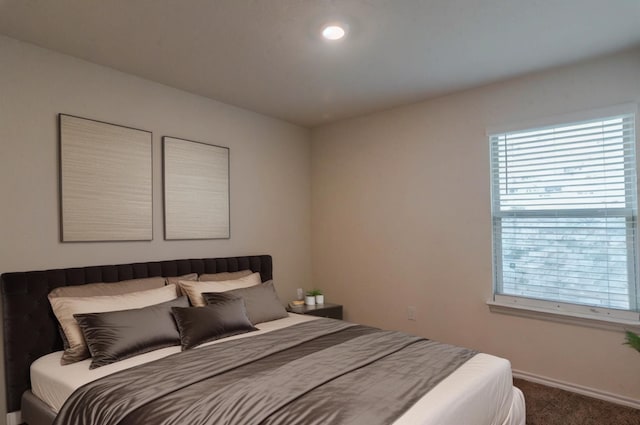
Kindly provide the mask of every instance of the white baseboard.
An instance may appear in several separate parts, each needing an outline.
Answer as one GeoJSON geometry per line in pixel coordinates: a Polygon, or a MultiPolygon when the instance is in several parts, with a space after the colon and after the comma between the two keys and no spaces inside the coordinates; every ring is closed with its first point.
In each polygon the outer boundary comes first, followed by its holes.
{"type": "Polygon", "coordinates": [[[528,381],[556,388],[598,399],[613,403],[638,409],[640,409],[640,400],[618,395],[611,393],[562,381],[534,374],[518,370],[513,370],[512,374],[515,378],[519,378],[528,381]]]}
{"type": "Polygon", "coordinates": [[[7,414],[7,425],[18,425],[22,423],[21,412],[22,411],[16,411],[7,414]]]}

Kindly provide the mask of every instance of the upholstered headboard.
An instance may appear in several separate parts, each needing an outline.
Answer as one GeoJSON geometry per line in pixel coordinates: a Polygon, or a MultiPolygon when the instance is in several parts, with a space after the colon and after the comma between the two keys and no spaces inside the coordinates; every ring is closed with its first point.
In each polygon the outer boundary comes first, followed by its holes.
{"type": "Polygon", "coordinates": [[[38,358],[49,353],[63,349],[58,329],[57,321],[51,309],[47,296],[52,289],[62,286],[77,285],[96,282],[114,282],[131,279],[161,276],[173,277],[191,273],[207,273],[230,272],[248,269],[260,273],[263,282],[272,279],[272,258],[268,255],[238,257],[176,260],[103,266],[96,266],[40,271],[5,273],[0,276],[0,286],[3,310],[5,384],[8,412],[20,410],[21,397],[24,391],[30,388],[30,364],[38,358]]]}

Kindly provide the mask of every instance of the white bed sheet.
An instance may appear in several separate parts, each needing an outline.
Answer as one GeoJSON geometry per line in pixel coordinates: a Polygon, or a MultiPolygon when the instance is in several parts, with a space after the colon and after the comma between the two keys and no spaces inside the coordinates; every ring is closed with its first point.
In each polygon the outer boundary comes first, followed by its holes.
{"type": "Polygon", "coordinates": [[[510,361],[481,352],[469,360],[421,398],[418,402],[394,423],[395,425],[525,425],[524,398],[520,390],[513,386],[510,361]]]}
{"type": "MultiPolygon", "coordinates": [[[[431,390],[393,424],[398,425],[524,425],[524,399],[521,392],[512,385],[511,365],[507,360],[486,354],[478,354],[468,361],[431,390]]],[[[90,359],[64,366],[60,365],[61,351],[48,354],[35,361],[31,367],[32,392],[39,398],[57,412],[74,390],[91,381],[128,368],[162,358],[180,351],[180,346],[161,349],[92,370],[89,369],[90,359]]],[[[233,339],[238,339],[269,332],[303,322],[316,319],[312,316],[289,313],[289,317],[256,325],[259,331],[235,336],[203,345],[209,345],[233,339]]]]}

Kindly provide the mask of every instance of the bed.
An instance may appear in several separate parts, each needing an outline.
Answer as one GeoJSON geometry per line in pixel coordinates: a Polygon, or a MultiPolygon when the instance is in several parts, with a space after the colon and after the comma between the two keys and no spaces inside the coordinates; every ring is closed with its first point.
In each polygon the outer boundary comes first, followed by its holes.
{"type": "MultiPolygon", "coordinates": [[[[186,417],[205,423],[246,423],[276,423],[370,423],[366,415],[383,415],[395,409],[383,423],[398,425],[421,424],[471,424],[524,425],[524,400],[521,392],[512,385],[511,369],[508,360],[418,338],[328,319],[292,314],[256,325],[258,330],[214,341],[180,353],[180,346],[166,347],[91,370],[89,359],[65,366],[59,366],[63,343],[46,295],[55,288],[97,282],[114,282],[158,276],[173,277],[194,273],[201,274],[250,270],[258,273],[262,283],[273,278],[272,258],[268,255],[239,257],[180,260],[2,274],[0,284],[3,301],[5,384],[9,424],[49,425],[65,416],[64,423],[86,423],[77,409],[90,402],[84,413],[92,418],[95,411],[108,412],[111,406],[91,397],[107,385],[120,385],[133,391],[140,380],[137,376],[155,375],[156,371],[169,370],[181,389],[185,380],[205,382],[198,374],[205,370],[210,373],[212,385],[221,385],[219,375],[229,381],[219,388],[207,389],[206,394],[242,392],[238,399],[214,402],[216,407],[204,412],[190,408],[196,403],[167,399],[163,405],[185,405],[178,418],[161,423],[179,423],[186,417]],[[421,347],[437,351],[452,350],[461,359],[439,378],[409,380],[421,374],[409,369],[394,382],[390,372],[404,368],[407,356],[414,358],[421,347]],[[208,370],[223,367],[225,355],[236,362],[245,353],[254,353],[241,366],[229,363],[223,371],[208,370]],[[374,392],[374,386],[390,379],[380,387],[395,387],[391,395],[374,392]],[[348,369],[332,360],[341,357],[353,363],[348,369]],[[365,357],[358,359],[346,347],[350,344],[365,357]],[[305,367],[309,363],[325,366],[318,372],[305,367]],[[336,393],[342,404],[331,404],[329,397],[336,393]],[[281,391],[283,387],[298,387],[295,394],[281,391]],[[197,372],[194,378],[187,378],[189,367],[197,372]],[[267,375],[276,374],[278,385],[274,384],[267,375]],[[244,401],[250,392],[255,392],[251,402],[244,401]],[[313,348],[320,340],[327,346],[313,348]]],[[[155,393],[178,394],[168,378],[157,378],[155,393]]],[[[162,413],[162,409],[150,402],[148,407],[138,409],[145,418],[162,413]]],[[[202,398],[202,391],[185,386],[185,397],[202,398]]],[[[134,413],[113,423],[139,423],[134,413]]],[[[150,383],[140,384],[139,393],[149,398],[150,383]]],[[[169,410],[168,416],[179,414],[169,410]]],[[[96,417],[95,424],[104,422],[96,417]]],[[[425,357],[424,366],[431,361],[425,357]]]]}

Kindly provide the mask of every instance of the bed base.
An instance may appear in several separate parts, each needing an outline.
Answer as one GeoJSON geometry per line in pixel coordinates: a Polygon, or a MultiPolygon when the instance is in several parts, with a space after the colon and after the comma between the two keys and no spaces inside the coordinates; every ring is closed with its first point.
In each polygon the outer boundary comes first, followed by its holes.
{"type": "Polygon", "coordinates": [[[32,425],[52,425],[56,417],[56,413],[29,390],[22,395],[22,420],[25,424],[32,425]]]}

